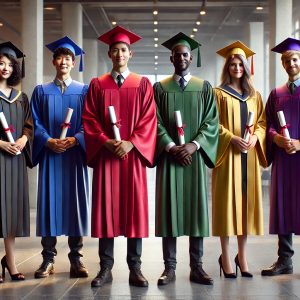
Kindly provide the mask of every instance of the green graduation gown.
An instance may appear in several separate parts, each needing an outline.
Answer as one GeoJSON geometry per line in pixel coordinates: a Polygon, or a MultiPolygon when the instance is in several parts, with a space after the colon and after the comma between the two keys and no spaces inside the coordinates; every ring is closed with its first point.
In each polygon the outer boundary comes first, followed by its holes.
{"type": "Polygon", "coordinates": [[[193,76],[183,91],[181,89],[173,78],[170,77],[154,85],[155,100],[157,105],[158,125],[158,132],[156,150],[156,162],[157,166],[156,185],[156,236],[167,237],[175,237],[184,235],[198,237],[209,236],[209,227],[207,197],[207,173],[205,165],[210,168],[214,167],[216,159],[218,139],[218,114],[216,106],[215,97],[211,85],[207,82],[193,76]],[[184,134],[186,144],[194,140],[199,143],[200,149],[192,155],[192,165],[185,167],[178,164],[165,149],[168,144],[172,142],[179,145],[174,113],[175,110],[180,110],[183,123],[185,123],[184,134]]]}

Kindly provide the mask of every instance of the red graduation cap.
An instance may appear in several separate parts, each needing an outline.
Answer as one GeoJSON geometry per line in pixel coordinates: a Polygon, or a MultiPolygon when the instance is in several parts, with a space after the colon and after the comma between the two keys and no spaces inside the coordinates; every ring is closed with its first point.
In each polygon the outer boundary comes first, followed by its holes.
{"type": "Polygon", "coordinates": [[[141,37],[126,29],[120,26],[115,27],[109,31],[98,37],[99,40],[109,45],[110,45],[114,44],[118,42],[122,42],[126,43],[130,45],[136,42],[141,39],[141,37]]]}

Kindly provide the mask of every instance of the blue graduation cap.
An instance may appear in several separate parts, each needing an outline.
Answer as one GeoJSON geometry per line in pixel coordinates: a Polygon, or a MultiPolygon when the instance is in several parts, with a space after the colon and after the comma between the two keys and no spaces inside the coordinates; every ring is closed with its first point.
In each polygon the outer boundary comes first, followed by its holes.
{"type": "Polygon", "coordinates": [[[46,45],[46,46],[51,52],[55,52],[58,48],[66,48],[68,49],[76,56],[80,55],[80,61],[79,68],[79,72],[82,72],[83,70],[83,54],[85,54],[85,52],[71,39],[67,36],[64,37],[51,43],[46,45]]]}

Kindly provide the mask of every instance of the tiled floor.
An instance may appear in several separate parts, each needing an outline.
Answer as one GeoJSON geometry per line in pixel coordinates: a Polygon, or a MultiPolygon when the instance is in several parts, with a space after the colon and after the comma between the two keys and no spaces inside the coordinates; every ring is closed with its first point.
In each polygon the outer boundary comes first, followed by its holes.
{"type": "MultiPolygon", "coordinates": [[[[300,241],[297,236],[294,240],[295,249],[294,266],[294,275],[284,275],[271,278],[260,277],[260,271],[262,267],[269,266],[276,258],[277,241],[275,236],[266,235],[261,237],[249,237],[248,245],[249,266],[255,277],[251,279],[239,277],[235,280],[220,278],[217,260],[220,253],[220,247],[218,238],[205,238],[204,268],[214,279],[214,286],[202,286],[189,282],[188,237],[178,238],[178,252],[177,281],[165,287],[157,287],[156,282],[163,269],[161,246],[161,240],[154,237],[154,200],[153,196],[154,178],[153,171],[150,171],[149,181],[150,207],[150,228],[151,234],[149,239],[145,239],[143,245],[143,272],[149,281],[149,288],[137,288],[128,286],[128,271],[126,263],[126,238],[117,238],[115,242],[115,265],[113,271],[113,283],[98,289],[90,288],[90,282],[98,270],[97,239],[85,238],[84,243],[84,262],[90,271],[90,277],[86,279],[69,279],[69,265],[67,257],[68,249],[66,238],[61,236],[58,240],[58,254],[55,265],[55,274],[46,279],[33,279],[33,272],[41,262],[40,250],[40,238],[34,237],[35,227],[35,211],[32,209],[32,238],[17,238],[17,250],[16,254],[19,270],[25,273],[27,279],[23,282],[13,282],[7,277],[5,283],[0,285],[0,299],[107,299],[119,300],[136,299],[182,299],[186,300],[193,299],[251,299],[255,300],[292,299],[300,299],[300,241]]],[[[267,196],[264,201],[266,232],[268,228],[268,201],[267,196]]],[[[232,238],[232,261],[237,249],[236,239],[232,238]]]]}

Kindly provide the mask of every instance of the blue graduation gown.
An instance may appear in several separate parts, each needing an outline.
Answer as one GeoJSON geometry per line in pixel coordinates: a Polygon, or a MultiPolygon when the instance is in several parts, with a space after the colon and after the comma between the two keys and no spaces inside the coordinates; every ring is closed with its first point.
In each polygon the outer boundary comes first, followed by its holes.
{"type": "Polygon", "coordinates": [[[88,235],[90,226],[89,219],[88,175],[85,154],[85,146],[82,122],[82,112],[84,99],[88,86],[73,80],[63,95],[59,88],[53,82],[37,86],[32,94],[31,104],[34,126],[33,163],[35,165],[39,164],[38,190],[37,207],[37,226],[36,230],[38,236],[57,236],[61,235],[74,236],[88,235]],[[61,125],[64,121],[68,107],[74,110],[72,115],[70,127],[67,132],[67,136],[71,137],[74,136],[79,141],[79,145],[75,146],[60,154],[55,153],[45,146],[46,143],[49,138],[59,138],[61,131],[61,125]]]}

